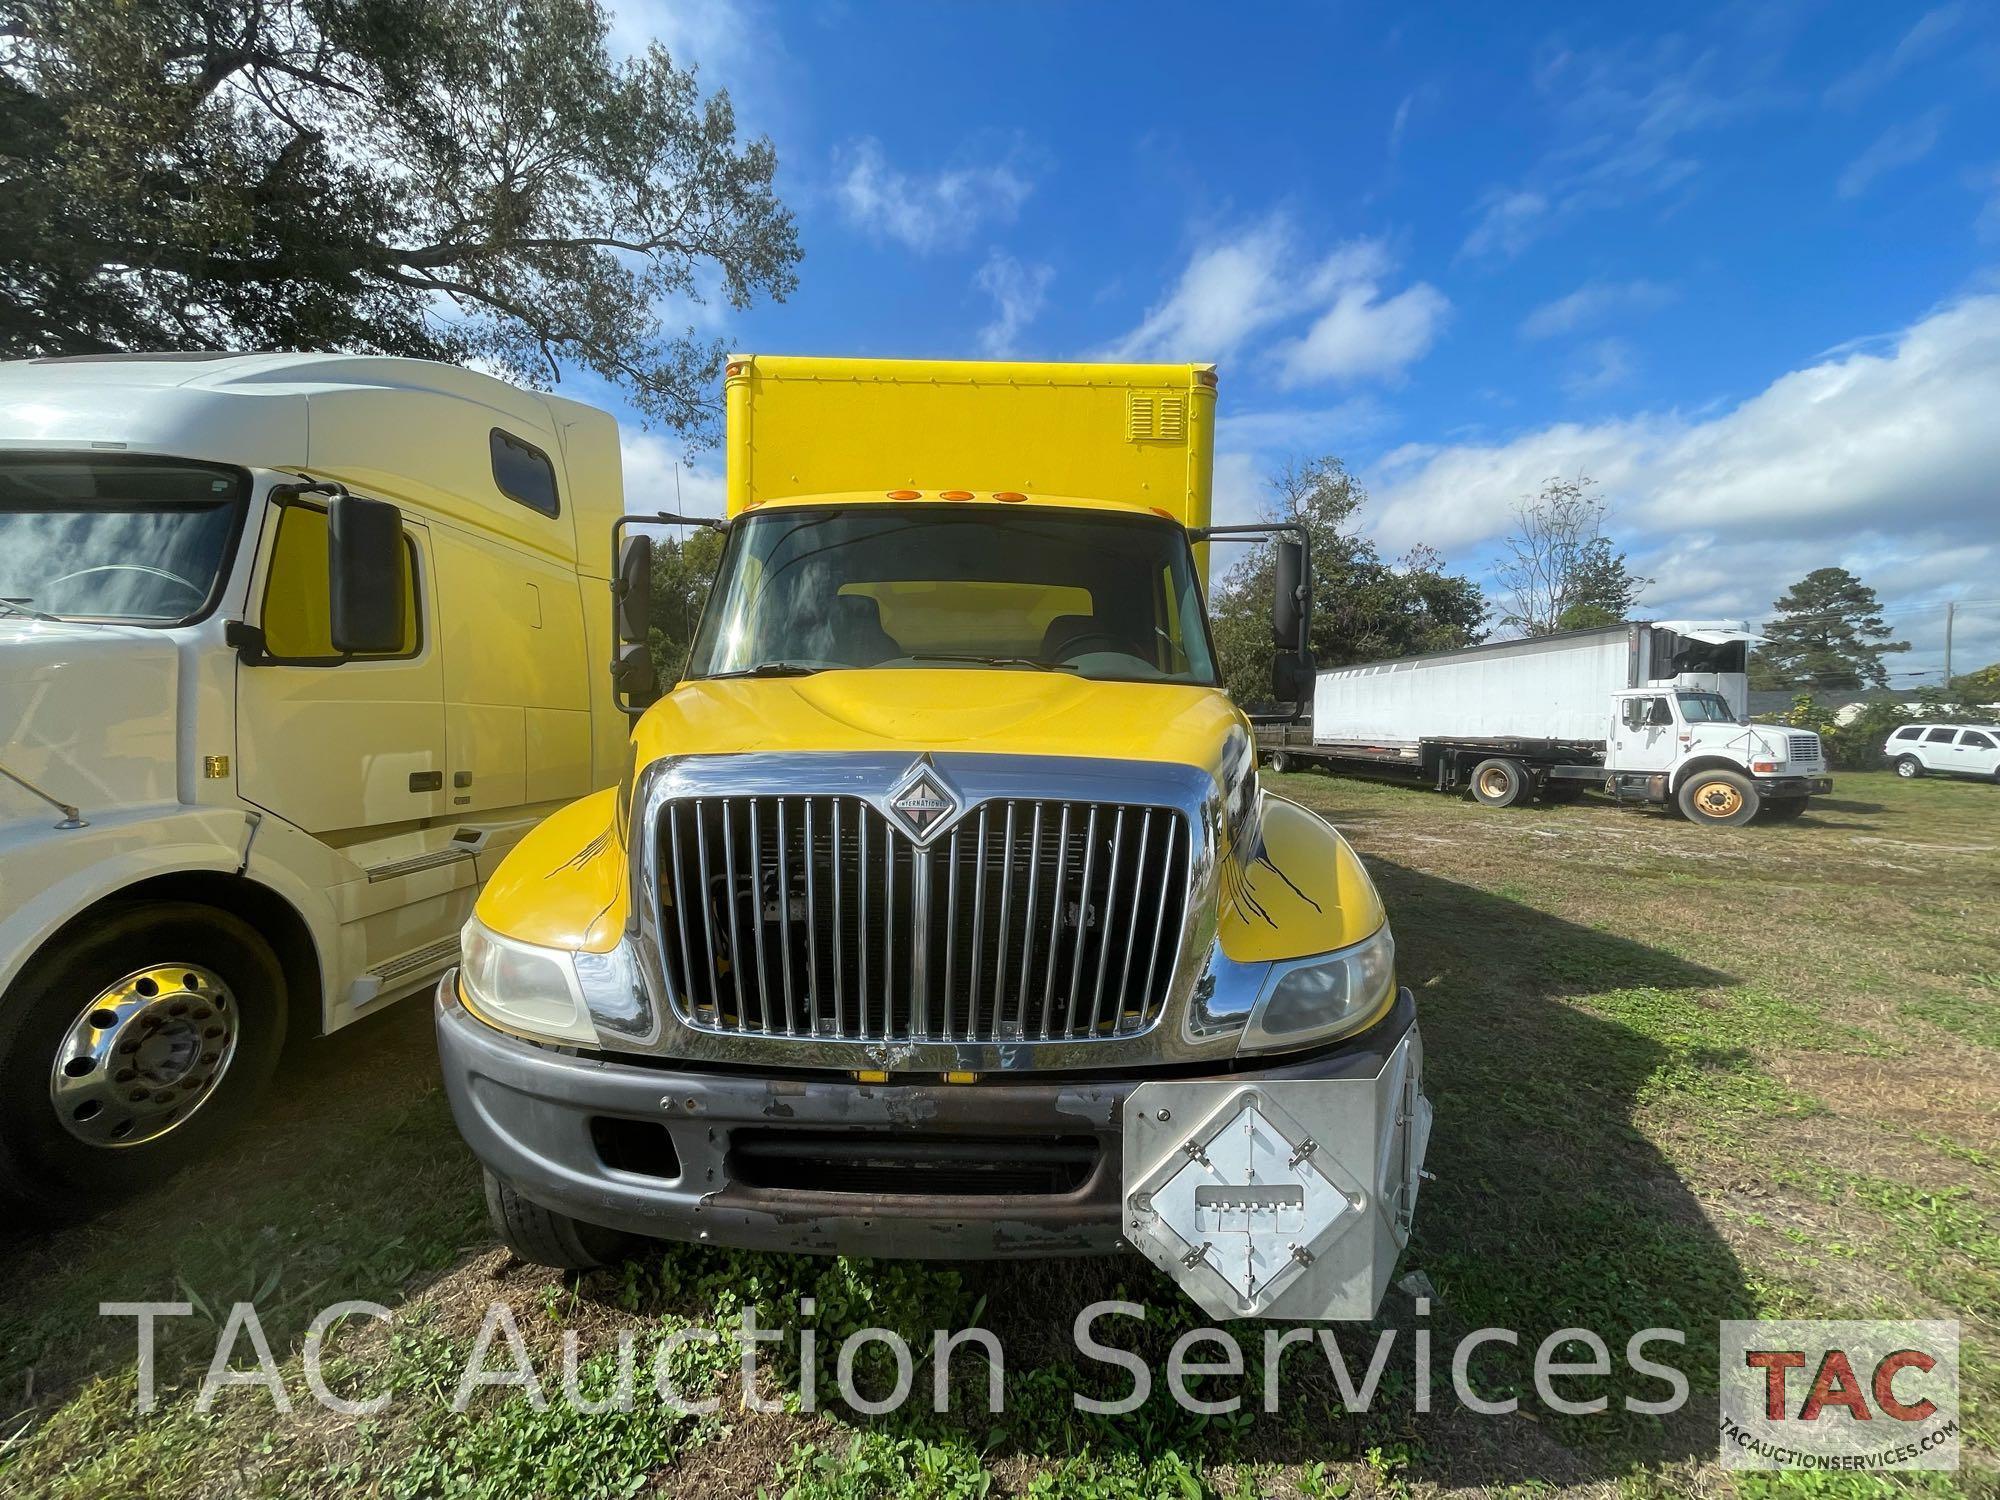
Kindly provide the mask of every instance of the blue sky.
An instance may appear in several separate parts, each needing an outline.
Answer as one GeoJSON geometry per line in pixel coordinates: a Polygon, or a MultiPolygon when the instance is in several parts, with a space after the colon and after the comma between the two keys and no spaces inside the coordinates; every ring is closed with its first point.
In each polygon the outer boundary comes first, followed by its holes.
{"type": "MultiPolygon", "coordinates": [[[[1246,516],[1263,504],[1262,476],[1285,455],[1338,453],[1372,491],[1363,525],[1390,554],[1424,541],[1483,578],[1518,498],[1555,473],[1598,478],[1616,537],[1655,580],[1644,613],[1763,615],[1782,587],[1815,566],[1843,563],[1874,584],[1917,649],[1897,667],[1935,673],[1946,599],[2000,600],[2000,14],[1975,4],[1684,8],[1669,29],[1639,29],[1631,7],[697,3],[625,0],[613,41],[627,51],[653,37],[735,101],[742,130],[772,138],[805,253],[795,296],[742,313],[714,304],[674,311],[744,351],[837,354],[1214,359],[1222,366],[1217,499],[1225,512],[1246,516]]],[[[671,499],[676,442],[635,432],[626,449],[634,503],[671,499]]],[[[2000,603],[1960,612],[1959,669],[2000,658],[2000,603]]],[[[681,478],[689,499],[714,494],[719,456],[698,453],[681,478]]]]}

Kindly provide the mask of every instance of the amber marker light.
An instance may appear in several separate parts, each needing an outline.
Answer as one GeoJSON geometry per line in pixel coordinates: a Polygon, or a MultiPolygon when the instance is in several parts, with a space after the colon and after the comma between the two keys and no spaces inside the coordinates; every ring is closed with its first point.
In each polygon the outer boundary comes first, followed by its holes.
{"type": "Polygon", "coordinates": [[[945,490],[939,492],[939,498],[947,501],[958,502],[969,501],[973,499],[973,492],[962,490],[945,490]]]}
{"type": "Polygon", "coordinates": [[[915,500],[922,497],[922,492],[914,489],[896,489],[886,492],[886,498],[899,501],[915,500]]]}
{"type": "Polygon", "coordinates": [[[1018,492],[1006,491],[993,492],[992,498],[997,501],[1011,503],[1018,503],[1026,501],[1027,495],[1018,492]]]}

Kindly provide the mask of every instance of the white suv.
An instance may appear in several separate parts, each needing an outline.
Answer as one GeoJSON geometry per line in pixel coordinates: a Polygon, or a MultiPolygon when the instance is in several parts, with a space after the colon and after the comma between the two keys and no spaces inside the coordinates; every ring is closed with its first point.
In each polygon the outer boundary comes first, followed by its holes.
{"type": "Polygon", "coordinates": [[[1898,728],[1884,744],[1884,753],[1899,776],[1908,779],[1931,773],[2000,780],[2000,726],[1913,724],[1898,728]]]}

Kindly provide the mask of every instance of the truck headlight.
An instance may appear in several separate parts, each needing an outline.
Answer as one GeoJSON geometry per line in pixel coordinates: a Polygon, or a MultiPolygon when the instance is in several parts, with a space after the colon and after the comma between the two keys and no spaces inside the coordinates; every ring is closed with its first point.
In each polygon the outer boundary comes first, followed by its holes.
{"type": "Polygon", "coordinates": [[[1273,965],[1249,1017],[1238,1051],[1261,1052],[1296,1048],[1336,1037],[1360,1026],[1382,1009],[1392,995],[1395,982],[1393,937],[1386,921],[1374,935],[1355,945],[1330,953],[1273,965]]]}
{"type": "Polygon", "coordinates": [[[490,1023],[539,1037],[597,1046],[600,1040],[590,1018],[572,952],[522,942],[498,934],[474,917],[462,928],[460,981],[469,1004],[490,1023]]]}

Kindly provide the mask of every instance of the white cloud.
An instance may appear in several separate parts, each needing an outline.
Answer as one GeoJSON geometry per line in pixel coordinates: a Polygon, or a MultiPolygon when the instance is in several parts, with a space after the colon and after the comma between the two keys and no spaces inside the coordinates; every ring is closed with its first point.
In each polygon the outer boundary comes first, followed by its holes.
{"type": "Polygon", "coordinates": [[[1636,356],[1630,344],[1619,338],[1606,338],[1594,341],[1581,351],[1562,382],[1564,390],[1574,398],[1601,394],[1625,383],[1636,369],[1636,356]]]}
{"type": "Polygon", "coordinates": [[[1872,57],[1827,88],[1825,95],[1827,102],[1843,108],[1852,107],[1910,66],[1935,52],[1957,29],[1965,14],[1965,6],[1959,2],[1932,9],[1919,18],[1889,51],[1872,57]]]}
{"type": "Polygon", "coordinates": [[[627,511],[677,511],[684,514],[722,517],[726,493],[724,476],[700,462],[685,459],[678,444],[659,435],[621,426],[620,440],[625,504],[627,511]]]}
{"type": "Polygon", "coordinates": [[[1848,199],[1860,196],[1881,176],[1922,160],[1937,145],[1945,114],[1943,107],[1936,107],[1914,120],[1892,126],[1860,153],[1841,174],[1836,184],[1837,196],[1848,199]]]}
{"type": "Polygon", "coordinates": [[[1046,264],[1024,265],[1020,260],[995,249],[973,278],[976,288],[995,300],[995,317],[978,332],[980,350],[989,357],[998,358],[1013,354],[1021,332],[1039,315],[1045,303],[1047,288],[1055,272],[1046,264]]]}
{"type": "Polygon", "coordinates": [[[884,234],[920,254],[962,246],[983,223],[1010,223],[1033,190],[1032,180],[1014,157],[984,164],[956,166],[930,173],[909,173],[889,163],[878,140],[864,136],[835,149],[836,199],[846,220],[859,231],[884,234]]]}
{"type": "Polygon", "coordinates": [[[1621,311],[1649,311],[1673,301],[1673,290],[1656,282],[1640,279],[1627,282],[1591,282],[1566,295],[1535,308],[1520,325],[1521,336],[1530,339],[1547,339],[1590,327],[1621,311]]]}
{"type": "Polygon", "coordinates": [[[1330,380],[1349,381],[1371,376],[1395,379],[1428,351],[1450,313],[1449,299],[1429,284],[1420,282],[1386,298],[1374,282],[1365,281],[1344,286],[1302,337],[1279,347],[1283,384],[1296,385],[1330,380]]]}
{"type": "Polygon", "coordinates": [[[2000,336],[2000,296],[1979,296],[1940,309],[1907,329],[1885,348],[1850,348],[1780,377],[1759,393],[1715,415],[1643,414],[1594,424],[1560,423],[1496,444],[1404,446],[1375,468],[1376,532],[1390,547],[1421,541],[1452,549],[1487,542],[1506,533],[1514,503],[1552,475],[1586,473],[1597,478],[1627,524],[1657,536],[1722,535],[1766,570],[1789,575],[1791,556],[1836,548],[1840,538],[1872,530],[1957,537],[1961,542],[1990,544],[1996,532],[1992,477],[2000,468],[2000,336]]]}
{"type": "Polygon", "coordinates": [[[1684,43],[1671,38],[1655,44],[1610,50],[1549,49],[1535,68],[1534,82],[1550,113],[1558,142],[1516,182],[1489,188],[1474,205],[1476,220],[1459,253],[1472,260],[1516,257],[1542,236],[1578,217],[1622,207],[1684,188],[1701,171],[1691,141],[1766,108],[1775,96],[1762,77],[1775,51],[1767,45],[1733,44],[1689,55],[1684,43]]]}
{"type": "Polygon", "coordinates": [[[1233,236],[1198,247],[1171,292],[1134,329],[1103,352],[1112,359],[1224,359],[1256,337],[1309,318],[1304,330],[1275,349],[1284,383],[1299,384],[1374,376],[1395,377],[1429,350],[1450,308],[1444,295],[1424,282],[1387,295],[1382,287],[1394,264],[1382,240],[1348,241],[1315,260],[1305,251],[1289,218],[1275,215],[1233,236]]]}
{"type": "Polygon", "coordinates": [[[1549,199],[1539,191],[1523,190],[1492,190],[1483,199],[1479,219],[1463,244],[1461,254],[1473,257],[1496,255],[1510,257],[1520,254],[1542,231],[1550,211],[1549,199]]]}

